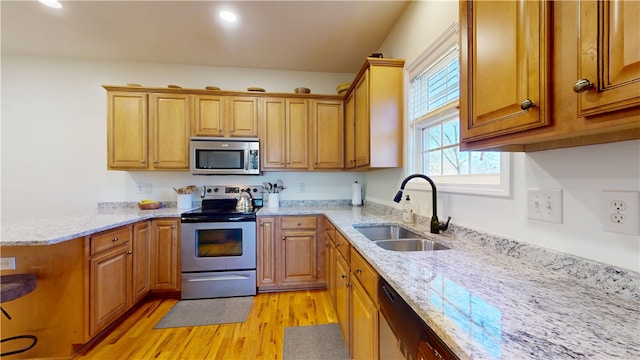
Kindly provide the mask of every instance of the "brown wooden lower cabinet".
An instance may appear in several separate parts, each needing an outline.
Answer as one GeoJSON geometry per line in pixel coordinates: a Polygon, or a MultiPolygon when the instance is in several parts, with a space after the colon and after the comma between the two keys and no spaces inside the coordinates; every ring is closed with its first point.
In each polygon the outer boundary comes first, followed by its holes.
{"type": "Polygon", "coordinates": [[[334,304],[339,323],[345,343],[352,359],[379,359],[379,328],[378,324],[379,314],[377,291],[379,275],[351,245],[343,234],[342,234],[330,223],[325,223],[325,241],[327,245],[327,273],[331,277],[327,281],[329,291],[334,304]]]}
{"type": "Polygon", "coordinates": [[[172,219],[155,219],[151,221],[150,282],[150,290],[156,292],[180,292],[180,269],[179,265],[180,257],[180,248],[179,233],[180,219],[172,219]]]}
{"type": "Polygon", "coordinates": [[[143,221],[133,225],[133,241],[131,246],[132,250],[132,296],[131,303],[134,304],[143,299],[148,293],[150,289],[150,257],[151,225],[150,221],[143,221]]]}
{"type": "Polygon", "coordinates": [[[132,226],[127,226],[93,235],[88,238],[90,251],[89,268],[89,336],[94,336],[129,309],[131,305],[132,255],[131,245],[132,241],[132,226]]]}
{"type": "Polygon", "coordinates": [[[318,288],[325,287],[325,248],[322,242],[322,237],[318,236],[321,217],[313,215],[308,216],[286,216],[258,217],[257,226],[257,283],[259,292],[286,290],[318,288]]]}

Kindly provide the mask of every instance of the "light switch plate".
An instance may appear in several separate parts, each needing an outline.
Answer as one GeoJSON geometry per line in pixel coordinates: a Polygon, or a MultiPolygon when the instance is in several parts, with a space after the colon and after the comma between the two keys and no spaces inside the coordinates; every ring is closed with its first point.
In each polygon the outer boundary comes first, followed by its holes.
{"type": "Polygon", "coordinates": [[[562,224],[563,220],[562,189],[528,189],[527,194],[527,218],[533,220],[562,224]]]}

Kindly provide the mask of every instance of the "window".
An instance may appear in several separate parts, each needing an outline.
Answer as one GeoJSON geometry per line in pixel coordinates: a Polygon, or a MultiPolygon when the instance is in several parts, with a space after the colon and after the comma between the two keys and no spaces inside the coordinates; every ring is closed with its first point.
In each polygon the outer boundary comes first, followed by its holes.
{"type": "Polygon", "coordinates": [[[460,151],[460,125],[458,108],[460,76],[458,40],[458,26],[456,22],[415,61],[407,67],[409,74],[408,95],[408,117],[410,133],[408,142],[409,173],[424,173],[434,179],[440,191],[485,194],[500,196],[510,196],[510,157],[508,153],[480,151],[460,151]]]}

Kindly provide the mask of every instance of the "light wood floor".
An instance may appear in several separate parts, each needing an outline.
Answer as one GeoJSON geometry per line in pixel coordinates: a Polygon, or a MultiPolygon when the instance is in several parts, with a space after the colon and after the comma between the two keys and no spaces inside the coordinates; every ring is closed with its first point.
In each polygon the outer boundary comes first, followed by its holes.
{"type": "Polygon", "coordinates": [[[335,323],[337,319],[329,294],[326,290],[314,290],[263,294],[258,294],[254,299],[252,307],[245,323],[163,329],[152,329],[155,325],[171,308],[178,301],[174,299],[149,300],[86,354],[78,356],[74,359],[178,359],[182,360],[195,359],[282,359],[284,328],[290,326],[335,323]]]}

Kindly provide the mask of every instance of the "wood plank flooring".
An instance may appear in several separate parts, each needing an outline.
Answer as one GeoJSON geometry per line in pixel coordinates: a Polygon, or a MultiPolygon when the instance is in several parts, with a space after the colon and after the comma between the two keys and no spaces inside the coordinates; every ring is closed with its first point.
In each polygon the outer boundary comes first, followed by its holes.
{"type": "Polygon", "coordinates": [[[338,321],[329,294],[326,290],[302,291],[259,294],[255,297],[247,319],[244,323],[191,327],[160,329],[152,329],[178,300],[174,299],[155,299],[147,301],[91,350],[74,359],[166,359],[194,360],[207,359],[282,359],[284,327],[334,323],[338,321]]]}

